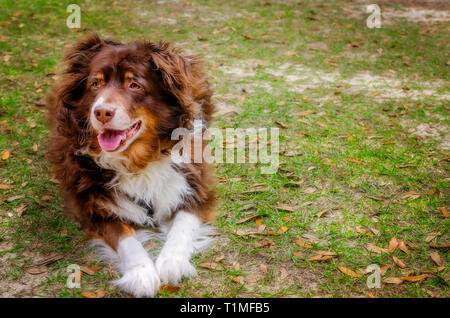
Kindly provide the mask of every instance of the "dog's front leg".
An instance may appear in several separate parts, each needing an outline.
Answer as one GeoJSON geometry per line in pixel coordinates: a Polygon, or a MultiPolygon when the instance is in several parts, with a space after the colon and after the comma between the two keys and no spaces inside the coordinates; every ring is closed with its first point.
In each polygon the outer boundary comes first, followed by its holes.
{"type": "Polygon", "coordinates": [[[156,261],[156,267],[158,271],[161,282],[166,283],[177,284],[181,281],[183,277],[188,277],[196,275],[196,270],[190,262],[190,259],[194,251],[194,245],[201,237],[201,228],[202,222],[196,215],[183,211],[179,211],[176,215],[170,228],[168,231],[166,241],[156,261]]]}
{"type": "Polygon", "coordinates": [[[96,243],[100,243],[103,248],[103,254],[118,267],[122,274],[121,278],[113,282],[124,291],[138,297],[152,297],[158,292],[160,284],[160,280],[153,262],[145,249],[139,240],[134,229],[130,226],[120,221],[110,221],[100,224],[95,234],[97,238],[96,243]]]}

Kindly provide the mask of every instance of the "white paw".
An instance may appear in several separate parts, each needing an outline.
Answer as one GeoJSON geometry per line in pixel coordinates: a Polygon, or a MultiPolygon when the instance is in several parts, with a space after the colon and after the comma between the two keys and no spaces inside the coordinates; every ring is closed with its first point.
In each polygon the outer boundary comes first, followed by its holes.
{"type": "Polygon", "coordinates": [[[181,282],[184,277],[190,277],[196,275],[196,271],[192,264],[189,261],[189,259],[178,254],[166,253],[162,253],[158,258],[156,262],[156,268],[159,274],[159,277],[162,283],[166,284],[170,283],[175,285],[181,282]]]}
{"type": "Polygon", "coordinates": [[[160,280],[157,272],[153,263],[147,263],[149,264],[135,265],[131,269],[127,270],[121,278],[112,282],[115,284],[121,289],[126,292],[136,297],[154,297],[157,293],[159,289],[160,285],[160,280]]]}

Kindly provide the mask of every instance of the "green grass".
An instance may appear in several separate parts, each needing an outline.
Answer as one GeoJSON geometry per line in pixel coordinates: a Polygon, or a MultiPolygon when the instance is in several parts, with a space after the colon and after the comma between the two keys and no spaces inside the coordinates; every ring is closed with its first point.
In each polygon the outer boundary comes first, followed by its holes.
{"type": "Polygon", "coordinates": [[[65,24],[67,3],[56,1],[0,1],[0,124],[0,153],[9,149],[11,157],[0,162],[0,184],[14,185],[14,189],[0,190],[0,197],[25,196],[13,202],[0,201],[0,295],[55,297],[80,297],[83,291],[105,290],[107,297],[127,297],[108,283],[117,275],[106,266],[93,276],[83,275],[81,289],[66,289],[67,265],[74,264],[89,266],[98,264],[78,226],[63,215],[57,184],[51,182],[45,153],[47,132],[44,115],[45,96],[58,71],[64,49],[89,32],[96,32],[105,37],[126,42],[137,40],[170,40],[191,51],[203,54],[217,103],[237,111],[237,115],[219,115],[215,124],[219,128],[273,127],[276,121],[286,123],[288,128],[280,130],[280,169],[273,175],[261,175],[260,164],[217,164],[218,177],[241,179],[218,184],[219,216],[215,224],[222,234],[213,248],[193,258],[196,265],[224,254],[224,271],[199,270],[198,278],[186,280],[177,293],[161,293],[160,297],[283,297],[287,296],[366,297],[368,291],[379,297],[429,297],[428,291],[439,297],[448,297],[449,252],[430,248],[425,238],[433,233],[441,233],[431,243],[449,243],[449,222],[438,209],[449,204],[449,151],[442,146],[443,138],[448,138],[449,110],[449,23],[423,24],[395,20],[378,30],[365,27],[365,9],[359,19],[348,17],[342,8],[347,2],[327,1],[193,1],[176,3],[150,4],[143,1],[81,1],[82,29],[69,30],[65,24]],[[337,268],[342,265],[355,270],[372,264],[391,265],[384,277],[415,275],[437,267],[428,257],[431,251],[437,251],[444,262],[445,270],[422,281],[391,285],[383,283],[381,289],[370,290],[366,286],[366,276],[355,278],[343,275],[337,268]],[[276,232],[284,225],[289,230],[283,234],[269,238],[276,244],[271,247],[255,247],[261,238],[243,238],[232,233],[241,228],[255,228],[255,223],[235,224],[244,213],[240,208],[249,204],[263,219],[263,224],[276,232]],[[393,236],[418,245],[407,254],[400,252],[376,254],[365,249],[368,242],[384,248],[393,236]],[[65,258],[49,266],[48,273],[32,276],[22,269],[53,252],[65,254],[65,258]],[[326,262],[310,262],[292,255],[299,250],[308,257],[318,250],[330,250],[339,254],[326,262]],[[414,134],[420,124],[428,124],[438,132],[439,137],[419,137],[414,134]],[[262,277],[255,283],[236,284],[231,277],[262,277]],[[402,272],[392,259],[392,254],[404,261],[411,273],[402,272]],[[274,208],[281,202],[296,207],[294,213],[282,212],[274,208]],[[312,238],[312,249],[304,249],[294,243],[297,238],[307,241],[312,238]],[[255,184],[264,184],[268,190],[260,193],[241,194],[255,188],[255,184]],[[356,227],[380,231],[372,237],[359,233],[356,227]],[[27,209],[20,218],[14,210],[21,204],[27,204],[27,209]],[[420,193],[419,198],[401,198],[408,190],[420,193]],[[374,87],[366,80],[356,80],[363,73],[376,81],[374,87]],[[287,181],[304,181],[299,187],[285,187],[287,181]],[[280,282],[280,268],[287,270],[287,278],[280,282]],[[42,201],[42,195],[52,195],[54,200],[42,201]],[[329,212],[320,218],[315,215],[324,209],[329,212]],[[306,116],[296,115],[307,110],[314,112],[306,116]],[[441,195],[426,194],[438,188],[441,195]],[[267,271],[261,271],[260,264],[267,264],[267,271]]]}

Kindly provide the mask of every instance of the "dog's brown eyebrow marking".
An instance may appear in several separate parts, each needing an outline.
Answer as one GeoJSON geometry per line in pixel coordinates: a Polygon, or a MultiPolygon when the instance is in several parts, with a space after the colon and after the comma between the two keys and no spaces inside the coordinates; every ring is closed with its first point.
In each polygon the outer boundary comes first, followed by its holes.
{"type": "Polygon", "coordinates": [[[95,76],[96,79],[102,81],[104,80],[104,76],[103,72],[97,72],[95,76]]]}
{"type": "Polygon", "coordinates": [[[134,80],[135,78],[134,74],[132,73],[134,72],[128,71],[127,71],[124,76],[125,78],[125,80],[134,80]]]}
{"type": "Polygon", "coordinates": [[[95,81],[96,85],[97,86],[104,86],[105,84],[105,77],[103,72],[99,71],[98,72],[90,76],[90,80],[91,80],[93,84],[95,81]]]}

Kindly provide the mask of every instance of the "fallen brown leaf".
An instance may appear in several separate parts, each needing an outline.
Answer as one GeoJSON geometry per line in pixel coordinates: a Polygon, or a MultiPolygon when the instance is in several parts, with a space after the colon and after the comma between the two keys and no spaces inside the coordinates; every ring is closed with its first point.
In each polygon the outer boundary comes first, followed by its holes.
{"type": "Polygon", "coordinates": [[[439,233],[432,233],[432,235],[427,236],[425,240],[427,243],[431,242],[433,239],[440,235],[441,235],[441,233],[437,234],[439,233]]]}
{"type": "Polygon", "coordinates": [[[431,259],[439,266],[443,266],[443,262],[440,256],[437,252],[430,252],[429,254],[431,259]]]}
{"type": "Polygon", "coordinates": [[[366,290],[365,294],[370,298],[378,298],[371,292],[367,292],[366,290]]]}
{"type": "Polygon", "coordinates": [[[242,276],[229,276],[230,279],[234,282],[238,284],[243,284],[244,282],[244,277],[242,276]]]}
{"type": "Polygon", "coordinates": [[[449,215],[449,214],[445,207],[440,207],[437,209],[439,209],[444,217],[448,217],[449,215]]]}
{"type": "Polygon", "coordinates": [[[294,241],[296,242],[296,244],[302,247],[310,249],[314,247],[313,246],[302,241],[303,240],[298,239],[294,241]]]}
{"type": "Polygon", "coordinates": [[[145,243],[144,246],[145,249],[148,250],[153,246],[153,242],[151,241],[149,241],[145,243]]]}
{"type": "Polygon", "coordinates": [[[38,262],[32,265],[27,267],[28,268],[42,266],[44,265],[45,266],[49,265],[59,260],[64,258],[64,255],[56,254],[55,254],[45,258],[38,262]]]}
{"type": "Polygon", "coordinates": [[[309,258],[308,257],[308,261],[325,261],[333,257],[334,256],[328,255],[317,254],[313,256],[309,258]]]}
{"type": "Polygon", "coordinates": [[[407,254],[409,254],[409,250],[404,241],[400,241],[398,245],[398,248],[402,251],[407,254]]]}
{"type": "Polygon", "coordinates": [[[400,278],[396,277],[388,277],[384,279],[383,278],[383,282],[390,284],[400,284],[404,281],[400,278]]]}
{"type": "Polygon", "coordinates": [[[393,260],[399,267],[403,269],[407,267],[405,263],[399,259],[397,257],[393,256],[393,260]]]}
{"type": "Polygon", "coordinates": [[[359,160],[350,158],[346,159],[350,162],[357,164],[362,164],[363,162],[359,160]]]}
{"type": "Polygon", "coordinates": [[[97,293],[85,291],[86,292],[83,292],[80,294],[86,298],[97,298],[97,293]]]}
{"type": "Polygon", "coordinates": [[[372,243],[368,243],[366,246],[367,250],[374,252],[378,254],[381,254],[382,252],[387,253],[388,251],[387,249],[383,248],[377,246],[372,243]]]}
{"type": "Polygon", "coordinates": [[[254,204],[253,203],[249,203],[249,204],[244,205],[239,208],[238,207],[238,211],[240,211],[240,212],[249,210],[254,207],[254,204]]]}
{"type": "Polygon", "coordinates": [[[318,121],[315,123],[319,126],[323,128],[328,128],[328,126],[326,124],[319,121],[318,121]]]}
{"type": "Polygon", "coordinates": [[[269,188],[260,188],[262,189],[257,189],[249,190],[241,192],[241,194],[248,194],[259,193],[266,192],[270,191],[269,188]]]}
{"type": "Polygon", "coordinates": [[[54,197],[50,195],[45,195],[41,197],[41,200],[46,201],[54,200],[53,199],[54,197]]]}
{"type": "Polygon", "coordinates": [[[394,250],[398,247],[399,243],[396,237],[392,237],[390,241],[389,242],[388,247],[388,251],[391,252],[396,251],[394,250]]]}
{"type": "Polygon", "coordinates": [[[80,266],[80,270],[84,273],[88,275],[94,275],[95,273],[95,271],[94,271],[89,268],[85,266],[80,266]]]}
{"type": "Polygon", "coordinates": [[[23,269],[28,273],[34,275],[42,274],[43,273],[47,272],[48,268],[46,267],[48,266],[42,265],[38,266],[33,266],[25,268],[23,269]]]}
{"type": "Polygon", "coordinates": [[[450,248],[450,243],[445,243],[447,244],[431,244],[430,247],[437,248],[450,248]]]}
{"type": "Polygon", "coordinates": [[[410,247],[410,248],[414,248],[420,246],[417,244],[405,241],[406,245],[410,247]]]}
{"type": "Polygon", "coordinates": [[[355,278],[359,278],[361,275],[358,274],[354,271],[344,266],[338,266],[338,269],[343,273],[348,276],[355,277],[355,278]]]}
{"type": "Polygon", "coordinates": [[[17,214],[18,218],[19,216],[20,218],[27,209],[28,207],[29,206],[23,203],[17,206],[17,207],[13,209],[17,214]]]}
{"type": "Polygon", "coordinates": [[[259,217],[255,218],[254,222],[256,226],[257,224],[257,226],[261,225],[263,220],[262,217],[258,216],[259,217]]]}
{"type": "Polygon", "coordinates": [[[317,254],[329,256],[333,256],[337,255],[337,253],[332,251],[319,250],[319,251],[314,252],[317,254]]]}
{"type": "Polygon", "coordinates": [[[255,283],[262,279],[264,277],[257,276],[259,277],[250,277],[245,279],[246,282],[249,283],[255,283]]]}
{"type": "Polygon", "coordinates": [[[432,195],[439,197],[441,196],[441,192],[439,188],[435,188],[427,192],[427,194],[432,195]]]}
{"type": "Polygon", "coordinates": [[[103,298],[106,294],[107,293],[103,290],[101,290],[97,291],[97,295],[96,293],[97,298],[103,298]]]}
{"type": "Polygon", "coordinates": [[[421,195],[421,194],[414,191],[407,191],[409,192],[405,192],[401,197],[403,199],[411,198],[415,199],[420,197],[421,195]]]}
{"type": "Polygon", "coordinates": [[[300,187],[303,183],[303,181],[290,181],[286,183],[283,185],[286,187],[300,187]]]}
{"type": "Polygon", "coordinates": [[[4,150],[6,151],[2,152],[1,157],[2,160],[7,160],[10,156],[11,154],[9,150],[4,150]]]}
{"type": "Polygon", "coordinates": [[[280,235],[286,232],[287,230],[288,232],[288,228],[285,226],[281,226],[281,227],[277,232],[278,235],[280,235]]]}
{"type": "Polygon", "coordinates": [[[160,286],[159,292],[172,293],[179,291],[181,287],[179,286],[164,284],[160,286]]]}
{"type": "Polygon", "coordinates": [[[358,226],[355,227],[356,232],[360,233],[361,234],[366,234],[367,231],[364,229],[358,226]]]}
{"type": "Polygon", "coordinates": [[[299,113],[297,113],[293,115],[300,116],[308,116],[316,112],[313,110],[307,110],[299,113]]]}
{"type": "Polygon", "coordinates": [[[401,168],[404,169],[402,168],[416,167],[416,165],[411,163],[410,163],[407,164],[399,165],[399,168],[401,168]]]}
{"type": "Polygon", "coordinates": [[[255,247],[259,247],[274,246],[275,244],[276,243],[270,240],[262,240],[258,242],[255,246],[255,247]]]}
{"type": "Polygon", "coordinates": [[[281,128],[285,129],[289,127],[287,124],[279,121],[276,121],[275,124],[277,126],[280,128],[281,128]]]}
{"type": "Polygon", "coordinates": [[[373,237],[374,235],[366,230],[358,226],[355,227],[356,232],[361,233],[359,234],[363,234],[369,237],[373,237]]]}
{"type": "Polygon", "coordinates": [[[244,236],[244,237],[248,236],[255,237],[253,236],[266,235],[272,235],[272,233],[267,233],[263,232],[253,229],[237,229],[237,230],[233,232],[235,234],[239,236],[244,236]]]}
{"type": "Polygon", "coordinates": [[[17,195],[15,196],[10,197],[6,198],[3,198],[2,200],[9,203],[23,198],[26,196],[22,195],[17,195]]]}
{"type": "Polygon", "coordinates": [[[390,267],[390,265],[384,265],[380,267],[380,275],[383,276],[384,276],[387,271],[390,267]]]}
{"type": "Polygon", "coordinates": [[[319,218],[324,216],[324,215],[328,214],[329,211],[328,210],[324,210],[320,212],[319,212],[316,214],[314,215],[319,218]]]}
{"type": "Polygon", "coordinates": [[[437,296],[430,290],[423,288],[424,291],[431,297],[436,298],[437,296]]]}
{"type": "Polygon", "coordinates": [[[289,51],[284,54],[285,58],[288,58],[292,56],[298,54],[294,51],[289,51]]]}
{"type": "Polygon", "coordinates": [[[431,276],[428,274],[421,274],[423,275],[414,276],[410,276],[400,277],[401,280],[404,281],[414,282],[422,280],[431,276]]]}
{"type": "Polygon", "coordinates": [[[378,235],[380,231],[379,230],[374,228],[370,228],[370,230],[375,234],[373,235],[378,235]]]}
{"type": "Polygon", "coordinates": [[[14,186],[10,185],[0,184],[0,190],[4,190],[14,188],[14,186]]]}
{"type": "Polygon", "coordinates": [[[215,262],[203,262],[205,263],[201,263],[198,265],[201,269],[202,268],[210,270],[222,271],[223,269],[223,267],[219,264],[215,262]]]}
{"type": "Polygon", "coordinates": [[[251,213],[247,215],[243,216],[243,217],[236,221],[236,224],[241,224],[249,221],[259,216],[259,214],[255,212],[251,213]]]}
{"type": "Polygon", "coordinates": [[[304,254],[303,254],[300,252],[294,252],[293,255],[300,258],[304,259],[305,258],[304,254]]]}
{"type": "Polygon", "coordinates": [[[275,208],[282,211],[292,212],[296,211],[294,210],[296,209],[291,206],[287,204],[280,204],[275,207],[275,208]]]}

